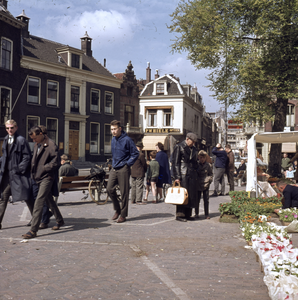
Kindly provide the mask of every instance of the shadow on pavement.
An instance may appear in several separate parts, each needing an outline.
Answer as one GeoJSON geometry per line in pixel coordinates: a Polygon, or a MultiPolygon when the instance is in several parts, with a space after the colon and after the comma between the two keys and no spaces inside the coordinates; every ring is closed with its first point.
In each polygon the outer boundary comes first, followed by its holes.
{"type": "Polygon", "coordinates": [[[166,213],[152,213],[148,214],[144,214],[136,217],[129,218],[129,221],[133,221],[149,219],[161,218],[165,218],[174,217],[174,214],[166,213]]]}

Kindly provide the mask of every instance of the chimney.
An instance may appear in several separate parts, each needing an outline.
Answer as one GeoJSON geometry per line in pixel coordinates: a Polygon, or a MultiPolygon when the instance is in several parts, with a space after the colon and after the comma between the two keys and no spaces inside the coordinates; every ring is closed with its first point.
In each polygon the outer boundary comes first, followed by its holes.
{"type": "Polygon", "coordinates": [[[104,67],[106,67],[106,58],[104,58],[104,67]]]}
{"type": "Polygon", "coordinates": [[[5,0],[2,0],[1,2],[3,6],[7,9],[7,2],[9,1],[5,0]]]}
{"type": "Polygon", "coordinates": [[[159,78],[158,69],[156,69],[155,79],[158,79],[159,78]]]}
{"type": "Polygon", "coordinates": [[[30,18],[26,16],[24,9],[20,15],[16,17],[16,19],[24,23],[25,25],[22,29],[22,35],[24,38],[28,38],[29,36],[29,22],[30,18]]]}
{"type": "Polygon", "coordinates": [[[151,80],[151,75],[150,62],[147,62],[146,75],[146,84],[150,82],[151,80]]]}
{"type": "Polygon", "coordinates": [[[92,57],[91,42],[92,40],[93,39],[88,36],[87,31],[86,31],[84,36],[81,39],[81,50],[85,52],[84,53],[88,56],[92,57]]]}

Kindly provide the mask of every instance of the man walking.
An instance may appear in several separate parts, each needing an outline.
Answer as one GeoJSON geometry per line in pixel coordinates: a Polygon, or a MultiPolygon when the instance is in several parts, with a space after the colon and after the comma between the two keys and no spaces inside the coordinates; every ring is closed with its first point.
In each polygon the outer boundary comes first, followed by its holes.
{"type": "MultiPolygon", "coordinates": [[[[228,182],[230,186],[230,191],[234,191],[234,175],[235,169],[234,158],[234,154],[229,143],[225,146],[225,150],[227,154],[228,160],[226,169],[227,179],[228,177],[228,182]]],[[[229,195],[229,192],[226,194],[229,195]]]]}
{"type": "Polygon", "coordinates": [[[25,200],[31,214],[33,211],[33,202],[30,196],[30,171],[31,153],[29,145],[25,138],[17,134],[18,125],[14,120],[8,120],[5,124],[8,135],[4,139],[2,149],[3,156],[0,159],[1,166],[0,171],[0,187],[1,191],[0,210],[0,230],[2,227],[2,222],[7,205],[10,196],[12,196],[13,201],[20,201],[25,200]]]}
{"type": "Polygon", "coordinates": [[[224,176],[226,168],[228,157],[227,159],[227,154],[225,150],[222,147],[220,143],[219,143],[213,148],[212,152],[216,157],[215,165],[214,184],[214,193],[210,196],[213,197],[217,197],[218,195],[219,183],[221,183],[221,194],[219,195],[224,195],[225,191],[225,185],[224,176]]]}
{"type": "Polygon", "coordinates": [[[29,135],[35,143],[31,165],[31,174],[32,178],[38,185],[38,193],[35,201],[32,220],[31,230],[22,236],[26,239],[35,238],[37,234],[41,220],[44,203],[50,208],[56,219],[57,224],[51,230],[57,230],[64,225],[64,220],[52,196],[52,188],[58,188],[52,184],[57,184],[57,179],[58,175],[57,172],[60,164],[58,152],[58,148],[55,143],[44,134],[39,126],[34,126],[29,130],[29,135]]]}
{"type": "Polygon", "coordinates": [[[117,223],[125,222],[128,214],[129,194],[129,184],[131,171],[131,167],[139,157],[139,152],[136,147],[132,139],[123,131],[119,121],[115,120],[111,122],[111,132],[113,136],[111,145],[112,155],[112,169],[110,170],[108,183],[107,188],[107,192],[112,200],[115,212],[114,217],[113,215],[112,220],[117,220],[117,223]],[[116,191],[115,189],[116,185],[119,185],[121,197],[121,208],[117,197],[116,191]]]}

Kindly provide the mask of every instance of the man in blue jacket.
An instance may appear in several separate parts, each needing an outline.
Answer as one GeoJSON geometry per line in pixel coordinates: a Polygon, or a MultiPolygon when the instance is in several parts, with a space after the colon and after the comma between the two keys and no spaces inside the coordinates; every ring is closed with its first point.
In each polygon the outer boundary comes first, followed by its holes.
{"type": "Polygon", "coordinates": [[[213,149],[212,152],[216,157],[215,165],[214,184],[214,193],[210,196],[213,197],[217,197],[218,195],[219,183],[221,183],[221,191],[220,195],[224,195],[225,193],[225,183],[224,176],[226,168],[228,161],[228,159],[226,151],[222,148],[221,144],[218,143],[213,149]]]}
{"type": "Polygon", "coordinates": [[[109,174],[109,179],[107,187],[107,192],[112,200],[115,211],[115,213],[111,220],[117,220],[117,223],[125,222],[128,214],[129,192],[129,183],[131,171],[131,167],[135,162],[138,159],[139,153],[132,139],[123,131],[119,121],[115,120],[111,122],[111,132],[113,136],[111,144],[112,156],[112,168],[109,174]],[[121,196],[121,208],[119,201],[118,202],[115,186],[119,185],[121,196]]]}

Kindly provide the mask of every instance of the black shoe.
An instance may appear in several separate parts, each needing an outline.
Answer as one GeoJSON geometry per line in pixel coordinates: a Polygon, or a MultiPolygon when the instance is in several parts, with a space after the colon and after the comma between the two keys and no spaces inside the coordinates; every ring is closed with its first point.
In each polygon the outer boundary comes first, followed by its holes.
{"type": "Polygon", "coordinates": [[[197,220],[193,217],[188,217],[187,220],[190,221],[194,221],[197,220]]]}
{"type": "Polygon", "coordinates": [[[221,192],[217,195],[219,196],[223,196],[224,194],[221,193],[221,192]]]}
{"type": "Polygon", "coordinates": [[[179,221],[183,222],[187,222],[187,219],[186,218],[176,217],[176,220],[179,221]]]}
{"type": "Polygon", "coordinates": [[[25,225],[27,226],[29,226],[27,227],[31,226],[32,218],[29,223],[25,225]]]}
{"type": "Polygon", "coordinates": [[[211,196],[210,194],[210,197],[217,197],[219,195],[215,193],[214,192],[211,196]]]}

